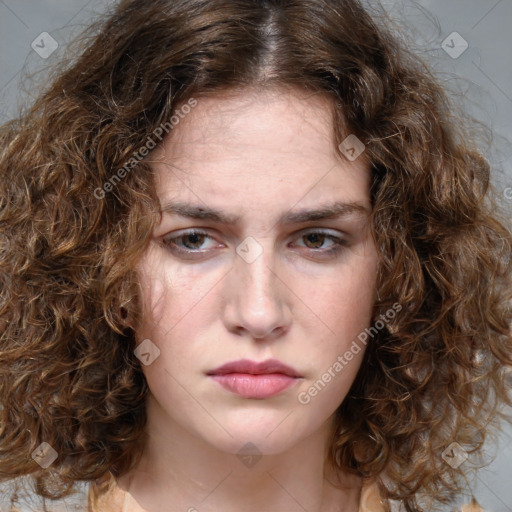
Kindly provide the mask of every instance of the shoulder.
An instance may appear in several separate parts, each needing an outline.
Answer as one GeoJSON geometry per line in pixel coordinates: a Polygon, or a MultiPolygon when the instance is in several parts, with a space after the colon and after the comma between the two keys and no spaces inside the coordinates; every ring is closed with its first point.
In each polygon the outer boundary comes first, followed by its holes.
{"type": "Polygon", "coordinates": [[[95,481],[90,485],[88,499],[90,512],[118,512],[124,509],[124,505],[126,497],[126,492],[119,487],[114,477],[107,475],[103,478],[95,481]]]}
{"type": "Polygon", "coordinates": [[[384,508],[379,489],[376,482],[372,483],[366,484],[362,486],[359,508],[359,512],[384,512],[384,508]]]}
{"type": "Polygon", "coordinates": [[[89,483],[83,482],[77,482],[74,488],[75,490],[73,494],[59,500],[54,500],[46,499],[36,494],[33,481],[29,474],[9,480],[0,482],[0,512],[88,512],[88,503],[89,483]]]}
{"type": "MultiPolygon", "coordinates": [[[[384,504],[380,492],[379,488],[376,482],[364,484],[361,491],[360,503],[358,512],[385,512],[384,504]]],[[[460,507],[456,512],[487,512],[477,504],[467,504],[460,507]]],[[[392,510],[402,510],[401,508],[397,509],[392,504],[392,510]]]]}

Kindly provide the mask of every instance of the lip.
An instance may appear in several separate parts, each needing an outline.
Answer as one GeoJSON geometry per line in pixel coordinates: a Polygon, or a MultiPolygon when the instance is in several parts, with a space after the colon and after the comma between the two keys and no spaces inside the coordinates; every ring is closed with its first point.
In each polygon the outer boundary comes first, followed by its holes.
{"type": "Polygon", "coordinates": [[[245,398],[263,399],[278,395],[294,385],[301,379],[301,375],[293,368],[275,359],[266,360],[260,363],[245,359],[230,362],[208,372],[206,374],[223,387],[229,391],[245,398]]]}
{"type": "Polygon", "coordinates": [[[283,363],[276,359],[269,359],[262,362],[257,362],[246,359],[243,359],[227,363],[207,373],[209,375],[224,375],[234,373],[239,373],[255,375],[272,374],[281,374],[297,378],[302,376],[295,369],[283,363]]]}

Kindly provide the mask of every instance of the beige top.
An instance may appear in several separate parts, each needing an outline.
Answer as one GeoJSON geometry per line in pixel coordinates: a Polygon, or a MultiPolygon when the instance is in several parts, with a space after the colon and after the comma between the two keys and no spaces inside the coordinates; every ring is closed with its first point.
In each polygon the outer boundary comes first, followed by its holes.
{"type": "MultiPolygon", "coordinates": [[[[126,512],[127,504],[127,493],[114,484],[110,490],[99,496],[97,485],[91,484],[88,500],[88,512],[126,512]]],[[[358,512],[384,512],[383,504],[380,498],[380,492],[376,483],[362,486],[360,502],[358,512]]],[[[461,512],[485,512],[481,507],[472,505],[466,505],[461,508],[461,512]]]]}

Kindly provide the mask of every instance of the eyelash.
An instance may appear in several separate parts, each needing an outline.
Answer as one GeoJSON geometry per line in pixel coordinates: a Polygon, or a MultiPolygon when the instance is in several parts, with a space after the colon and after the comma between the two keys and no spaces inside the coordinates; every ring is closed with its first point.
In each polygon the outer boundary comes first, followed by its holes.
{"type": "MultiPolygon", "coordinates": [[[[194,235],[204,236],[208,238],[213,239],[209,234],[203,231],[195,229],[193,229],[176,236],[162,238],[161,242],[164,247],[172,252],[189,256],[194,255],[198,256],[205,253],[205,250],[196,250],[179,248],[175,241],[194,235]]],[[[347,245],[347,241],[344,239],[320,230],[315,230],[303,234],[298,238],[303,238],[314,234],[324,236],[328,239],[332,240],[334,244],[331,249],[323,250],[306,248],[307,250],[319,253],[323,256],[335,256],[343,250],[347,245]]]]}

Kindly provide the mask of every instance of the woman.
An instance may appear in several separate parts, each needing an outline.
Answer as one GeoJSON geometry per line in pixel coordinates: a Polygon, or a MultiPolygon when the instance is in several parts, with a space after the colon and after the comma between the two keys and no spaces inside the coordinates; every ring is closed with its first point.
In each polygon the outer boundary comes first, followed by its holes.
{"type": "Polygon", "coordinates": [[[0,444],[2,479],[13,488],[10,500],[15,507],[17,481],[30,474],[37,497],[68,499],[83,481],[89,511],[139,512],[145,510],[378,512],[399,504],[409,511],[435,510],[461,496],[467,466],[460,460],[477,455],[491,427],[503,416],[497,406],[512,403],[506,393],[506,372],[512,364],[510,295],[512,234],[499,215],[488,185],[489,166],[465,134],[434,77],[355,1],[132,0],[121,2],[74,63],[55,80],[26,116],[2,127],[1,158],[2,299],[1,378],[2,413],[0,444]]]}

